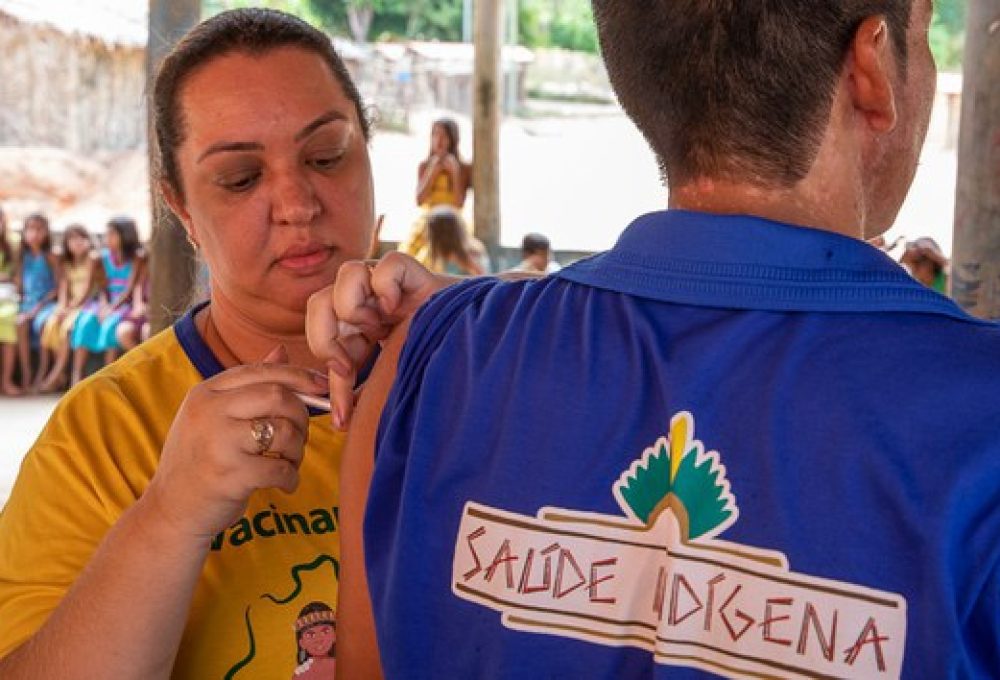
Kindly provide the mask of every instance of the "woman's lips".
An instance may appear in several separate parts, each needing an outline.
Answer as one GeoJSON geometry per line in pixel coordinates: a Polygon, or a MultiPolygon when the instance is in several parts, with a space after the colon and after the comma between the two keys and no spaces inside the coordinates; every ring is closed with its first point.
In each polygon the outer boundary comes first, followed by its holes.
{"type": "Polygon", "coordinates": [[[311,273],[315,270],[320,270],[325,266],[332,256],[334,248],[317,246],[309,248],[289,250],[279,258],[277,262],[280,266],[298,273],[311,273]]]}

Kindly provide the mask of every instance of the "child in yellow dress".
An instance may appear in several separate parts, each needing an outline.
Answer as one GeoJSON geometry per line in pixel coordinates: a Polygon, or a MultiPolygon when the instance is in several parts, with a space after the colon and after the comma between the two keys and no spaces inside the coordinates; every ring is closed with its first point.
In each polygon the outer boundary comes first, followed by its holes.
{"type": "Polygon", "coordinates": [[[93,258],[93,243],[90,235],[82,225],[75,224],[68,227],[64,233],[62,252],[59,264],[63,274],[58,292],[56,309],[46,322],[41,335],[42,351],[51,351],[55,357],[52,368],[41,383],[41,391],[46,392],[54,391],[66,384],[66,369],[70,355],[69,337],[82,307],[92,294],[95,262],[93,258]]]}

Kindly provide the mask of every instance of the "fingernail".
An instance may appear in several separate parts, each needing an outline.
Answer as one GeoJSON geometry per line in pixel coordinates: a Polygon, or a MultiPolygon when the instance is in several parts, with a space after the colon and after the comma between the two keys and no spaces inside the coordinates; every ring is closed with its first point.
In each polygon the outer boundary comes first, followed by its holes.
{"type": "Polygon", "coordinates": [[[339,430],[344,430],[344,418],[339,407],[335,407],[331,412],[331,415],[334,429],[339,430]]]}

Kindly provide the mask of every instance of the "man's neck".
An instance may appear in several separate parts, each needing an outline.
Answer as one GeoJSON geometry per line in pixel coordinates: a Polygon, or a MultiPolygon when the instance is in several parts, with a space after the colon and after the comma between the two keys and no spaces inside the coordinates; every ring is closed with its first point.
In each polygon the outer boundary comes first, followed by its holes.
{"type": "Polygon", "coordinates": [[[808,178],[791,188],[762,188],[751,184],[723,180],[701,179],[670,189],[669,208],[698,211],[718,214],[751,215],[784,223],[820,229],[856,238],[864,238],[864,220],[863,213],[853,192],[844,190],[833,183],[820,184],[808,178]]]}
{"type": "Polygon", "coordinates": [[[807,175],[790,187],[770,185],[750,179],[702,178],[671,188],[669,202],[671,208],[694,210],[720,214],[738,214],[751,215],[786,223],[814,228],[866,240],[881,234],[891,223],[887,215],[872,213],[878,197],[872,182],[870,158],[866,161],[866,141],[859,136],[858,116],[848,95],[841,88],[834,100],[829,121],[807,175]]]}

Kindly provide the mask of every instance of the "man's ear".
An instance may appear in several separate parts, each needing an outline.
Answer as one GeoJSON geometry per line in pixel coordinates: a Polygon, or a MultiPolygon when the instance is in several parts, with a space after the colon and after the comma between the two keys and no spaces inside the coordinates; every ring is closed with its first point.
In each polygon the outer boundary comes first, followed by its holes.
{"type": "Polygon", "coordinates": [[[894,87],[897,71],[896,61],[885,18],[880,15],[868,17],[862,21],[854,35],[848,55],[847,69],[850,80],[850,96],[855,109],[875,132],[886,133],[894,129],[897,121],[896,94],[894,87]]]}
{"type": "Polygon", "coordinates": [[[168,181],[161,179],[158,184],[162,196],[171,210],[178,218],[187,235],[187,239],[194,249],[198,250],[199,244],[193,229],[193,222],[182,198],[168,181]]]}

